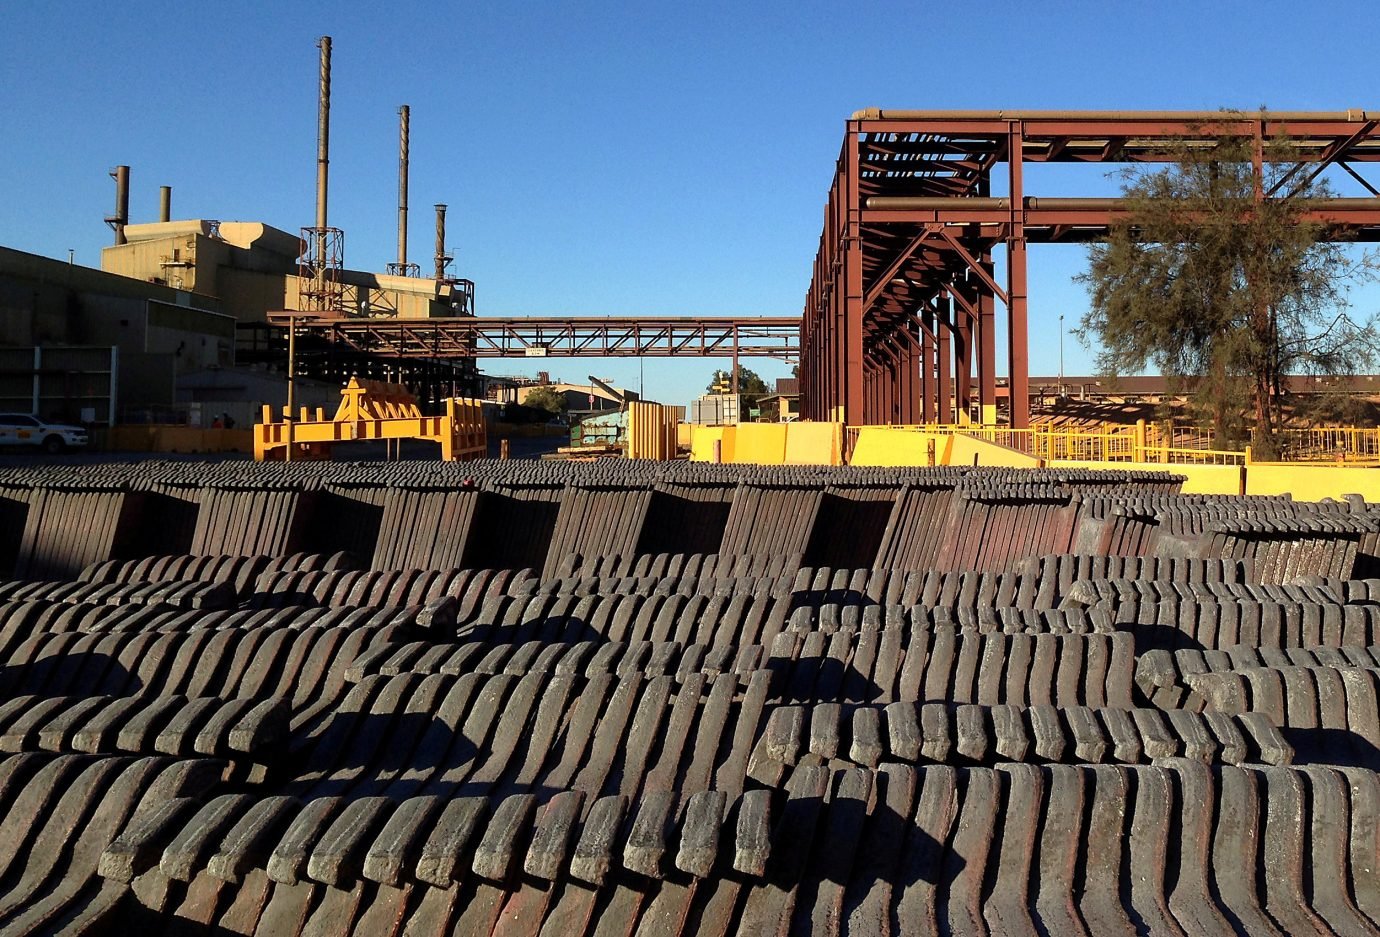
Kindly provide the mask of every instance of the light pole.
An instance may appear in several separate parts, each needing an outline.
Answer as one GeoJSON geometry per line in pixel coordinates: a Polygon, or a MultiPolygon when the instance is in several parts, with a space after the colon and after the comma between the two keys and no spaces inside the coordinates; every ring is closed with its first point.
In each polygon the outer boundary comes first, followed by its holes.
{"type": "Polygon", "coordinates": [[[1059,396],[1063,397],[1064,363],[1064,321],[1065,317],[1062,313],[1059,317],[1060,331],[1060,342],[1059,347],[1060,351],[1059,362],[1059,396]]]}

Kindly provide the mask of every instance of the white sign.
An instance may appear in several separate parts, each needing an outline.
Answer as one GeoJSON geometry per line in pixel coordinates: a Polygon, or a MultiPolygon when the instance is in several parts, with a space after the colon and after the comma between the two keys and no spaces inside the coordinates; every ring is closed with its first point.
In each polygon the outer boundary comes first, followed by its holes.
{"type": "Polygon", "coordinates": [[[524,349],[524,357],[545,357],[549,354],[546,346],[529,346],[524,349]]]}

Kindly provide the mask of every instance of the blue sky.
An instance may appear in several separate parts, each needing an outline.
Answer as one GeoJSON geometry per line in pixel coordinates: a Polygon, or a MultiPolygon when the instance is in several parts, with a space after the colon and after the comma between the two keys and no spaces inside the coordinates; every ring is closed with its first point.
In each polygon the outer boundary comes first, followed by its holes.
{"type": "MultiPolygon", "coordinates": [[[[156,220],[158,185],[173,185],[173,216],[264,221],[292,231],[313,221],[317,36],[330,33],[334,42],[330,221],[346,231],[346,265],[378,270],[395,257],[396,106],[412,105],[411,254],[425,266],[432,239],[431,203],[446,201],[458,272],[476,281],[479,314],[799,314],[845,119],[860,107],[945,108],[1373,108],[1373,2],[1229,2],[751,3],[335,3],[8,3],[0,36],[0,94],[6,131],[0,138],[0,244],[98,266],[114,190],[106,172],[119,162],[132,165],[131,220],[156,220]]],[[[1052,374],[1058,367],[1058,315],[1077,321],[1087,297],[1070,279],[1084,264],[1080,247],[1035,247],[1031,253],[1032,371],[1052,374]]],[[[670,403],[700,393],[717,362],[647,360],[646,393],[670,403]]],[[[1115,194],[1095,167],[1072,177],[1059,168],[1027,170],[1027,189],[1034,195],[1115,194]]],[[[637,361],[552,360],[544,366],[571,381],[592,373],[637,386],[637,361]]],[[[1091,356],[1069,338],[1065,370],[1086,371],[1091,356]]],[[[768,378],[788,373],[781,363],[749,362],[768,378]]],[[[496,361],[487,370],[519,374],[528,363],[496,361]]]]}

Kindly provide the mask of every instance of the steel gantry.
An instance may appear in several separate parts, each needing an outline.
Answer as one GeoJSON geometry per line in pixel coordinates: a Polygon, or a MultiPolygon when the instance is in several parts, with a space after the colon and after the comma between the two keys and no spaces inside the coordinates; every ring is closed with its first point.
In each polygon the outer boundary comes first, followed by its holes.
{"type": "Polygon", "coordinates": [[[1308,179],[1335,164],[1360,182],[1372,197],[1314,201],[1307,214],[1338,240],[1380,241],[1380,191],[1350,164],[1380,162],[1380,112],[1268,113],[1244,115],[1221,112],[912,111],[868,109],[850,118],[825,211],[824,224],[801,324],[801,392],[804,417],[860,424],[966,421],[977,403],[977,419],[995,423],[997,394],[996,314],[999,303],[1007,316],[1010,423],[1023,428],[1029,420],[1027,248],[1031,244],[1102,239],[1125,207],[1120,199],[1030,197],[1025,190],[1024,167],[1026,163],[1132,163],[1170,160],[1165,142],[1180,139],[1208,147],[1223,135],[1253,136],[1259,141],[1287,138],[1296,167],[1286,178],[1308,179]],[[1005,282],[998,282],[993,261],[996,250],[1005,251],[1005,282]],[[994,176],[1006,193],[993,196],[994,176]]]}
{"type": "Polygon", "coordinates": [[[270,321],[352,349],[384,357],[433,359],[516,357],[793,357],[797,355],[801,320],[797,317],[510,317],[378,318],[311,317],[289,312],[270,313],[270,321]]]}

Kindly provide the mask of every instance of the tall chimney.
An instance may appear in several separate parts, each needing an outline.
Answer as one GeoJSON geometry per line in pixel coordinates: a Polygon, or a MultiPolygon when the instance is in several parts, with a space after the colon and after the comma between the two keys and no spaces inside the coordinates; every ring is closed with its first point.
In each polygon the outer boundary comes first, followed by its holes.
{"type": "Polygon", "coordinates": [[[324,36],[319,39],[320,63],[318,121],[316,222],[317,254],[318,262],[323,264],[326,253],[326,229],[328,225],[327,195],[328,190],[329,133],[331,47],[331,37],[324,36]]]}
{"type": "Polygon", "coordinates": [[[115,245],[126,244],[125,227],[128,223],[129,187],[129,177],[130,167],[126,165],[119,165],[110,174],[115,181],[115,210],[113,215],[105,220],[113,227],[115,234],[115,245]]]}
{"type": "Polygon", "coordinates": [[[408,105],[403,105],[399,108],[400,126],[399,190],[398,213],[398,258],[397,263],[399,274],[406,275],[407,270],[407,226],[408,204],[409,144],[410,109],[408,105]]]}
{"type": "Polygon", "coordinates": [[[435,271],[435,279],[440,281],[445,279],[445,268],[451,258],[445,253],[445,220],[447,205],[439,203],[435,205],[436,217],[435,271]]]}
{"type": "Polygon", "coordinates": [[[171,220],[171,186],[160,186],[160,195],[159,221],[165,223],[171,220]]]}

